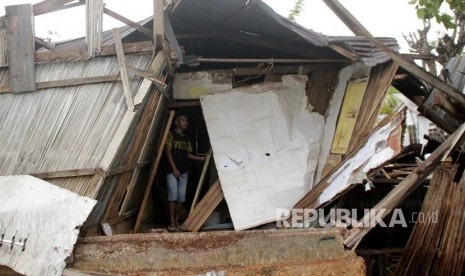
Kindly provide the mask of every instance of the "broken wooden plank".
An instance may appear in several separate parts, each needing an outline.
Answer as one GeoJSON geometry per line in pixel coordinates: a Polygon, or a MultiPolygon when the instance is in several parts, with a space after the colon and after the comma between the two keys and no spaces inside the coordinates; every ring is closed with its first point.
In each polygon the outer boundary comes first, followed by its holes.
{"type": "Polygon", "coordinates": [[[152,167],[150,175],[141,205],[136,222],[134,229],[134,233],[137,233],[139,231],[142,221],[145,207],[146,207],[149,196],[152,189],[152,186],[155,179],[156,174],[157,174],[160,161],[163,154],[166,141],[172,123],[174,118],[175,112],[170,110],[169,118],[163,134],[163,136],[157,152],[157,155],[152,167]]]}
{"type": "Polygon", "coordinates": [[[210,188],[206,195],[205,195],[186,220],[181,227],[183,230],[191,232],[197,232],[202,226],[205,222],[210,216],[219,204],[224,198],[223,194],[219,180],[217,180],[210,188]]]}
{"type": "Polygon", "coordinates": [[[438,165],[444,157],[448,155],[450,151],[454,149],[463,137],[465,132],[465,123],[457,130],[444,142],[423,162],[400,183],[387,195],[373,207],[372,212],[367,214],[359,221],[360,225],[364,226],[364,222],[371,222],[365,227],[355,227],[349,231],[344,242],[345,245],[350,248],[355,248],[361,240],[378,222],[375,218],[383,218],[386,216],[408,196],[417,186],[423,182],[438,165]]]}
{"type": "MultiPolygon", "coordinates": [[[[63,60],[65,61],[69,60],[88,59],[86,47],[81,49],[63,50],[59,50],[39,52],[35,52],[35,62],[46,62],[63,60]]],[[[125,54],[135,53],[150,52],[154,50],[153,45],[151,41],[143,41],[141,42],[137,42],[127,43],[123,44],[123,50],[125,54]]],[[[99,56],[104,56],[115,55],[116,53],[115,45],[110,45],[106,46],[102,46],[101,51],[99,56]]]]}
{"type": "Polygon", "coordinates": [[[86,0],[86,35],[87,53],[89,57],[93,57],[99,55],[101,48],[102,39],[103,9],[103,0],[86,0]]]}
{"type": "Polygon", "coordinates": [[[153,34],[151,30],[127,18],[109,9],[104,7],[103,10],[104,13],[122,22],[138,31],[143,34],[147,36],[151,39],[153,38],[153,34]]]}
{"type": "Polygon", "coordinates": [[[400,66],[409,72],[427,82],[457,101],[465,108],[465,97],[459,90],[426,71],[412,61],[404,57],[397,52],[391,49],[375,38],[338,0],[323,0],[326,4],[356,36],[364,36],[379,48],[384,51],[400,66]]]}
{"type": "Polygon", "coordinates": [[[6,45],[9,67],[10,85],[13,92],[17,93],[21,92],[34,91],[36,86],[35,79],[34,54],[34,25],[32,11],[32,7],[29,3],[24,5],[6,6],[5,8],[6,14],[5,18],[6,38],[6,45]]]}
{"type": "Polygon", "coordinates": [[[210,163],[211,158],[213,154],[212,149],[210,148],[206,156],[206,157],[202,171],[198,182],[197,187],[193,200],[189,213],[189,215],[192,214],[193,211],[196,205],[205,179],[206,173],[210,163]]]}
{"type": "Polygon", "coordinates": [[[123,85],[123,89],[126,101],[128,108],[128,110],[133,111],[134,111],[134,102],[133,97],[131,92],[129,79],[127,71],[125,58],[124,55],[124,51],[122,47],[121,37],[118,29],[114,28],[113,31],[113,37],[114,37],[117,56],[119,66],[120,70],[120,74],[122,81],[123,85]]]}

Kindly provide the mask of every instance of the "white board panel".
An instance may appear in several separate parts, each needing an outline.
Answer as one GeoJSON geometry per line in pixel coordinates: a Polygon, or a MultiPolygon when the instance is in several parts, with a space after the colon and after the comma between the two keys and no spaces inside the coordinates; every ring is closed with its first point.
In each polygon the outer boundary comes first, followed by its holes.
{"type": "Polygon", "coordinates": [[[79,232],[79,228],[84,222],[96,203],[93,199],[83,197],[37,178],[25,175],[0,177],[0,233],[3,237],[0,249],[0,264],[5,265],[24,275],[61,275],[66,265],[65,260],[71,254],[79,232]]]}
{"type": "Polygon", "coordinates": [[[215,72],[197,71],[199,72],[183,73],[177,73],[174,80],[173,87],[173,94],[174,99],[180,99],[184,100],[193,99],[198,99],[200,96],[220,91],[230,90],[232,87],[232,74],[224,72],[215,72]]]}
{"type": "Polygon", "coordinates": [[[267,83],[202,97],[201,102],[224,195],[229,208],[235,229],[239,231],[276,220],[276,208],[291,208],[313,185],[314,176],[320,152],[320,144],[324,127],[324,119],[320,114],[308,112],[307,107],[308,100],[305,94],[306,76],[285,76],[282,83],[267,83]]]}

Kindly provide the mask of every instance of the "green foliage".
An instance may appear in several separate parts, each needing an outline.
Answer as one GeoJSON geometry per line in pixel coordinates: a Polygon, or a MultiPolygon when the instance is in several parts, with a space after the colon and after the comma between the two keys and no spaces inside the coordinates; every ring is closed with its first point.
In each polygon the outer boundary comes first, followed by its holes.
{"type": "Polygon", "coordinates": [[[414,5],[416,9],[418,18],[422,20],[435,19],[437,23],[441,24],[447,29],[454,29],[456,26],[456,16],[460,14],[465,14],[465,0],[411,0],[407,3],[414,5]],[[442,12],[448,4],[448,12],[442,12]]]}
{"type": "MultiPolygon", "coordinates": [[[[415,5],[416,12],[419,19],[423,21],[424,28],[416,33],[411,33],[407,36],[403,35],[411,48],[411,51],[423,55],[436,55],[436,61],[444,66],[452,58],[462,54],[465,47],[465,0],[408,0],[410,4],[415,5]],[[445,33],[441,34],[438,38],[431,40],[427,37],[433,20],[446,29],[445,33]],[[437,54],[433,53],[434,50],[437,54]]],[[[437,72],[434,62],[427,62],[423,61],[423,65],[428,67],[432,73],[437,72]]]]}
{"type": "Polygon", "coordinates": [[[394,87],[390,86],[388,90],[385,99],[381,108],[380,113],[382,115],[386,115],[391,114],[397,111],[397,109],[401,106],[402,102],[395,95],[399,93],[394,87]]]}
{"type": "Polygon", "coordinates": [[[288,17],[288,19],[294,22],[295,22],[297,17],[302,13],[303,8],[304,0],[296,0],[295,4],[294,5],[293,9],[290,10],[288,17]]]}

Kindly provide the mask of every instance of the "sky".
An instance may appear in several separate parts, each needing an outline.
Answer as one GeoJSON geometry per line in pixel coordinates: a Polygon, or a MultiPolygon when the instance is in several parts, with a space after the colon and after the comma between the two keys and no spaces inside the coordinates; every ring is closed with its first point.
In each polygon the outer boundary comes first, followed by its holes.
{"type": "MultiPolygon", "coordinates": [[[[395,37],[401,46],[401,52],[408,52],[408,47],[402,35],[412,32],[421,27],[421,21],[417,19],[414,6],[408,4],[408,0],[339,0],[374,36],[395,37]]],[[[77,7],[44,15],[37,16],[35,20],[36,36],[41,37],[49,37],[56,41],[65,40],[72,38],[84,36],[85,32],[85,11],[84,6],[77,7]]],[[[353,35],[351,31],[343,24],[321,0],[304,0],[303,13],[295,20],[303,26],[326,35],[353,35]]],[[[153,0],[131,0],[128,8],[128,0],[105,0],[106,7],[134,21],[145,19],[153,13],[153,0]]],[[[293,6],[294,1],[288,0],[263,0],[278,13],[286,17],[293,6]]],[[[4,6],[11,5],[41,2],[38,0],[0,0],[0,15],[4,15],[4,6]]],[[[123,23],[105,15],[103,22],[105,30],[123,25],[123,23]]]]}

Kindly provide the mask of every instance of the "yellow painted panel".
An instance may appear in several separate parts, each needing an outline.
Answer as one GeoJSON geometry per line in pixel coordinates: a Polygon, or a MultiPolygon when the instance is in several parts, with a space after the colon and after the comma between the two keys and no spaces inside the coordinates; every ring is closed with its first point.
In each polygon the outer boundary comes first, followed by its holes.
{"type": "Polygon", "coordinates": [[[342,107],[340,113],[332,146],[331,153],[338,154],[345,154],[349,145],[355,125],[366,89],[367,83],[366,81],[362,82],[354,83],[349,83],[347,87],[342,107]]]}

